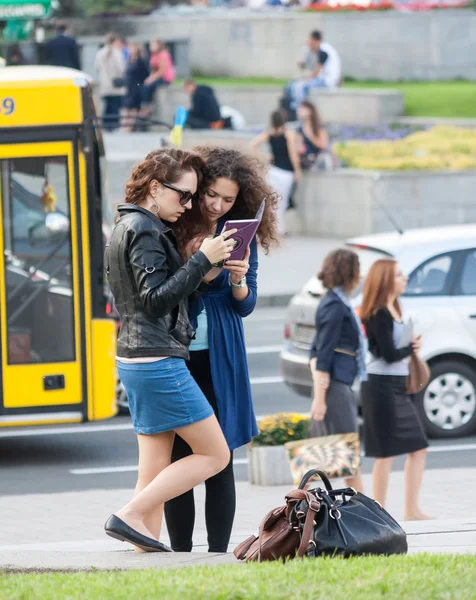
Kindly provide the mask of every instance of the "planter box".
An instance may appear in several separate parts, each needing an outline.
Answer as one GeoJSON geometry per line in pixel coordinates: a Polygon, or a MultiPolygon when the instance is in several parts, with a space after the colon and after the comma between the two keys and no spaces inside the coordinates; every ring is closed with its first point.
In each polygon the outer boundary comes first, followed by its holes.
{"type": "Polygon", "coordinates": [[[382,204],[403,229],[440,226],[444,224],[453,225],[476,222],[476,205],[475,201],[476,171],[387,171],[381,172],[347,169],[339,169],[326,173],[306,173],[296,193],[296,223],[293,227],[293,233],[308,236],[324,236],[341,238],[377,233],[394,230],[383,209],[382,204]]]}
{"type": "Polygon", "coordinates": [[[284,446],[256,446],[248,445],[247,450],[249,481],[251,484],[263,486],[292,485],[293,484],[286,450],[284,446]]]}
{"type": "MultiPolygon", "coordinates": [[[[404,100],[403,93],[393,90],[354,89],[345,87],[332,90],[322,89],[310,91],[310,99],[316,103],[323,123],[342,123],[368,125],[396,119],[402,116],[404,111],[404,100]]],[[[220,105],[233,107],[243,115],[248,126],[263,125],[268,124],[271,113],[279,108],[279,101],[283,94],[283,86],[243,86],[219,85],[214,87],[220,105]]],[[[172,123],[177,106],[189,106],[190,100],[181,87],[175,85],[158,89],[155,98],[155,116],[161,120],[172,123]]]]}

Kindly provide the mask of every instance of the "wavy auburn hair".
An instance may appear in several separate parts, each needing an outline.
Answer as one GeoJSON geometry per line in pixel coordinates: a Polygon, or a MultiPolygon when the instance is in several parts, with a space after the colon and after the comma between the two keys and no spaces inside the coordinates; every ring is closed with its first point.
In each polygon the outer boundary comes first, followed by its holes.
{"type": "MultiPolygon", "coordinates": [[[[217,179],[224,178],[234,181],[239,186],[239,192],[234,204],[226,216],[229,220],[250,219],[254,218],[263,200],[266,199],[266,205],[260,226],[257,233],[257,240],[267,254],[272,245],[278,245],[278,240],[276,232],[276,219],[277,195],[266,182],[264,166],[258,159],[235,149],[209,146],[199,146],[192,149],[205,162],[204,175],[199,187],[199,191],[201,198],[217,179]]],[[[194,202],[191,210],[187,211],[173,227],[182,252],[188,242],[199,235],[211,233],[212,223],[201,208],[201,202],[194,202]]]]}
{"type": "Polygon", "coordinates": [[[347,290],[351,289],[359,280],[360,272],[360,264],[358,255],[350,249],[342,248],[330,252],[326,257],[320,271],[317,276],[327,290],[337,287],[341,287],[347,290]]]}
{"type": "MultiPolygon", "coordinates": [[[[375,262],[370,269],[365,282],[363,292],[363,299],[360,311],[360,318],[364,324],[381,309],[387,307],[389,297],[394,292],[396,269],[397,262],[392,259],[380,259],[375,262]]],[[[401,306],[397,297],[394,306],[400,316],[402,314],[401,306]]]]}
{"type": "Polygon", "coordinates": [[[194,171],[197,175],[199,186],[202,179],[204,164],[202,159],[196,153],[173,148],[163,148],[149,153],[142,162],[136,165],[133,169],[130,177],[125,186],[125,202],[137,205],[143,204],[146,200],[149,193],[150,184],[152,180],[174,184],[180,179],[184,172],[194,171]]]}

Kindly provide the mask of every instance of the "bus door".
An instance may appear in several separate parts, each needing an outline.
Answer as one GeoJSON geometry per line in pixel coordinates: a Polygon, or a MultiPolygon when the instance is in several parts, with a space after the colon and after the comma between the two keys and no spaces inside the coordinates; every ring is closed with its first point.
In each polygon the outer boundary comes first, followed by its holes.
{"type": "Polygon", "coordinates": [[[0,144],[0,246],[2,253],[0,260],[0,312],[1,358],[0,426],[24,424],[82,421],[87,415],[87,389],[85,351],[85,313],[84,306],[81,238],[77,163],[72,142],[0,144]]]}

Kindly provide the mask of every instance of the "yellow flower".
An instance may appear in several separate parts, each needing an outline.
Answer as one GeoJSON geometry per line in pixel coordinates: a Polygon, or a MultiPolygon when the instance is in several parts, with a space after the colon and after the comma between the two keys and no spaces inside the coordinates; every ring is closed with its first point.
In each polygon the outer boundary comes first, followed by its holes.
{"type": "Polygon", "coordinates": [[[415,133],[397,141],[380,140],[368,142],[360,141],[354,141],[335,143],[334,148],[340,159],[350,167],[365,169],[400,170],[438,170],[449,169],[453,170],[476,169],[476,132],[472,129],[457,127],[436,126],[428,130],[415,133]]]}

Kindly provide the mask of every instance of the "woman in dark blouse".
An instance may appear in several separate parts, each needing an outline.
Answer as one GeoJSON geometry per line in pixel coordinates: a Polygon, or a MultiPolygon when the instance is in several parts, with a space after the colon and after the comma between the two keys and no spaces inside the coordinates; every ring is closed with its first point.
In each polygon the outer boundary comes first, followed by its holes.
{"type": "Polygon", "coordinates": [[[303,169],[312,169],[316,164],[320,154],[328,150],[329,142],[329,138],[327,132],[322,128],[320,118],[316,108],[312,102],[305,100],[300,105],[298,109],[298,116],[300,121],[300,125],[298,129],[298,142],[300,147],[301,161],[303,169]]]}
{"type": "MultiPolygon", "coordinates": [[[[328,291],[319,304],[316,314],[316,335],[311,348],[310,363],[313,380],[314,395],[311,411],[312,418],[316,421],[323,421],[328,435],[358,432],[357,413],[357,402],[351,386],[357,376],[361,380],[366,379],[365,364],[365,346],[360,322],[350,303],[350,296],[360,282],[360,266],[357,254],[349,249],[340,249],[330,253],[326,258],[318,277],[328,291]]],[[[360,473],[346,479],[346,485],[363,493],[363,486],[360,473]]]]}
{"type": "Polygon", "coordinates": [[[409,373],[409,359],[412,354],[418,354],[421,344],[421,337],[410,336],[403,320],[399,298],[405,291],[408,279],[394,260],[385,259],[376,261],[370,270],[365,283],[361,313],[362,320],[366,328],[371,358],[367,365],[368,379],[362,386],[362,402],[364,421],[364,435],[366,455],[376,458],[373,473],[373,496],[380,504],[385,505],[390,474],[394,456],[408,454],[405,469],[405,520],[420,520],[429,518],[419,508],[419,496],[424,470],[428,444],[415,407],[406,391],[406,380],[409,373]]]}
{"type": "Polygon", "coordinates": [[[270,129],[262,133],[252,140],[250,145],[253,150],[257,150],[264,144],[268,144],[271,153],[270,157],[272,163],[268,173],[268,182],[278,195],[277,228],[280,235],[285,235],[285,228],[284,215],[289,206],[293,186],[301,181],[302,171],[297,148],[297,135],[295,131],[286,128],[285,114],[278,109],[271,114],[270,129]]]}

